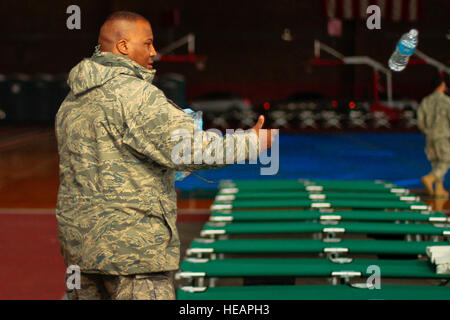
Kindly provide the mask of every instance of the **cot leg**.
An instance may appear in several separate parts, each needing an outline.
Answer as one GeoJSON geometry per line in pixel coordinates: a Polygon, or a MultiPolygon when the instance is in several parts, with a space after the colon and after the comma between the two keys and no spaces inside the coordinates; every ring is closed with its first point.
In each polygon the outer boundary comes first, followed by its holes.
{"type": "Polygon", "coordinates": [[[205,285],[205,278],[203,277],[199,277],[198,279],[197,277],[196,285],[193,286],[200,287],[204,287],[205,285]]]}
{"type": "Polygon", "coordinates": [[[327,232],[325,236],[325,237],[324,241],[328,241],[332,242],[330,240],[334,241],[339,238],[336,237],[336,233],[334,232],[327,232]]]}
{"type": "Polygon", "coordinates": [[[327,253],[327,254],[326,258],[332,260],[330,259],[335,259],[340,257],[340,254],[336,252],[330,252],[332,253],[327,253]]]}
{"type": "Polygon", "coordinates": [[[337,277],[333,277],[331,280],[332,285],[338,285],[339,283],[339,279],[337,277]]]}
{"type": "Polygon", "coordinates": [[[209,287],[215,287],[218,280],[218,278],[210,278],[209,281],[209,287]]]}
{"type": "Polygon", "coordinates": [[[448,279],[441,279],[439,286],[446,286],[450,284],[448,283],[450,283],[448,279]]]}
{"type": "Polygon", "coordinates": [[[323,238],[323,234],[321,233],[313,233],[312,237],[313,237],[314,240],[322,240],[323,238]]]}

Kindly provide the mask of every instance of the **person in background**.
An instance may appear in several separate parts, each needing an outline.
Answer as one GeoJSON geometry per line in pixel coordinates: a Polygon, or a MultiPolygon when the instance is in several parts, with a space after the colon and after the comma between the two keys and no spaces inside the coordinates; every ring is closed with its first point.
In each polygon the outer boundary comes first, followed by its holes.
{"type": "Polygon", "coordinates": [[[432,87],[434,91],[423,99],[418,110],[418,127],[425,136],[426,140],[425,152],[431,164],[432,169],[430,173],[422,177],[421,180],[428,194],[440,198],[448,198],[449,193],[444,188],[444,178],[448,170],[450,162],[450,99],[445,93],[447,89],[446,83],[443,77],[436,77],[432,82],[432,87]]]}

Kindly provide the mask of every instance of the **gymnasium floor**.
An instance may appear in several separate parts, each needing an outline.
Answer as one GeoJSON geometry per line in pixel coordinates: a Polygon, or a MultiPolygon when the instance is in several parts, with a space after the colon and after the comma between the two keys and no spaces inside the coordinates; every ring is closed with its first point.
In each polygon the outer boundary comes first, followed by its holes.
{"type": "MultiPolygon", "coordinates": [[[[424,153],[425,139],[420,133],[326,133],[290,134],[280,133],[279,170],[276,176],[265,176],[264,179],[289,179],[293,177],[301,177],[307,179],[371,180],[378,179],[383,179],[410,189],[421,189],[420,177],[428,173],[431,168],[424,153]]],[[[209,180],[230,179],[260,179],[260,165],[234,165],[215,170],[201,171],[196,173],[209,180]]],[[[181,190],[216,188],[216,186],[204,182],[193,176],[190,176],[175,185],[181,190]]],[[[450,188],[450,180],[446,179],[445,183],[446,189],[450,188]]]]}
{"type": "MultiPolygon", "coordinates": [[[[56,230],[55,207],[58,184],[58,160],[56,143],[53,129],[38,127],[14,128],[0,127],[0,299],[60,299],[64,294],[64,275],[65,269],[58,247],[56,230]]],[[[340,134],[280,134],[280,169],[277,176],[269,176],[264,178],[289,178],[296,177],[320,179],[386,179],[421,193],[420,177],[428,172],[429,166],[423,152],[424,140],[420,134],[377,134],[361,133],[357,134],[344,133],[340,134]]],[[[207,220],[208,209],[213,200],[206,199],[180,199],[178,203],[179,211],[178,225],[182,242],[183,253],[192,239],[198,235],[203,223],[207,220]]],[[[259,177],[260,165],[237,165],[216,170],[197,172],[204,178],[215,181],[228,178],[241,179],[250,179],[259,177]]],[[[176,187],[181,191],[191,191],[197,189],[215,189],[216,185],[206,183],[192,175],[181,182],[177,182],[176,187]]],[[[450,203],[443,201],[439,203],[427,201],[430,205],[448,210],[450,203]]],[[[449,188],[449,180],[445,186],[449,188]]]]}

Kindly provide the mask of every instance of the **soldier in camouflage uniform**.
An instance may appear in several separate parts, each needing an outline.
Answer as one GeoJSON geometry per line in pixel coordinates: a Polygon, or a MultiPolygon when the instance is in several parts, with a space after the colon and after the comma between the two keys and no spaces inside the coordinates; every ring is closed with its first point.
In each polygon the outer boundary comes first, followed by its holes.
{"type": "MultiPolygon", "coordinates": [[[[58,111],[55,124],[60,162],[60,182],[57,205],[58,234],[61,251],[66,265],[78,265],[81,271],[81,289],[67,290],[68,299],[175,299],[172,273],[179,268],[180,244],[176,223],[177,210],[174,183],[174,171],[191,171],[224,166],[226,164],[175,164],[171,156],[172,150],[179,141],[172,141],[171,135],[175,129],[185,129],[193,135],[194,129],[194,120],[176,106],[168,101],[162,92],[151,83],[156,72],[152,66],[152,58],[156,55],[150,23],[136,13],[119,12],[110,16],[102,27],[99,38],[100,49],[91,57],[83,60],[70,71],[68,82],[71,90],[58,111]]],[[[252,147],[257,153],[270,146],[270,142],[258,149],[259,136],[265,118],[260,117],[253,130],[228,135],[224,137],[210,132],[200,131],[204,137],[200,152],[206,148],[211,137],[224,144],[226,137],[244,143],[234,143],[234,155],[244,154],[247,161],[252,147]]]]}
{"type": "Polygon", "coordinates": [[[450,145],[449,141],[450,137],[450,98],[444,94],[447,88],[444,79],[439,77],[433,81],[434,92],[423,99],[418,110],[418,127],[424,134],[426,138],[426,143],[425,152],[432,166],[432,171],[421,179],[428,193],[437,197],[443,198],[447,198],[448,194],[443,185],[444,177],[447,172],[450,162],[450,145]],[[435,190],[432,188],[435,184],[435,190]]]}

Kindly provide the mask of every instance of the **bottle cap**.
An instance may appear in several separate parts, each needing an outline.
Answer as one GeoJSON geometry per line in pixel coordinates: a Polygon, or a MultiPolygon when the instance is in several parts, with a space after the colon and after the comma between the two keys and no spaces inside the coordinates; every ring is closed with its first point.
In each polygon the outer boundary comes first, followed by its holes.
{"type": "Polygon", "coordinates": [[[418,30],[414,29],[412,29],[409,31],[409,35],[414,36],[412,37],[417,37],[418,35],[418,30]]]}

